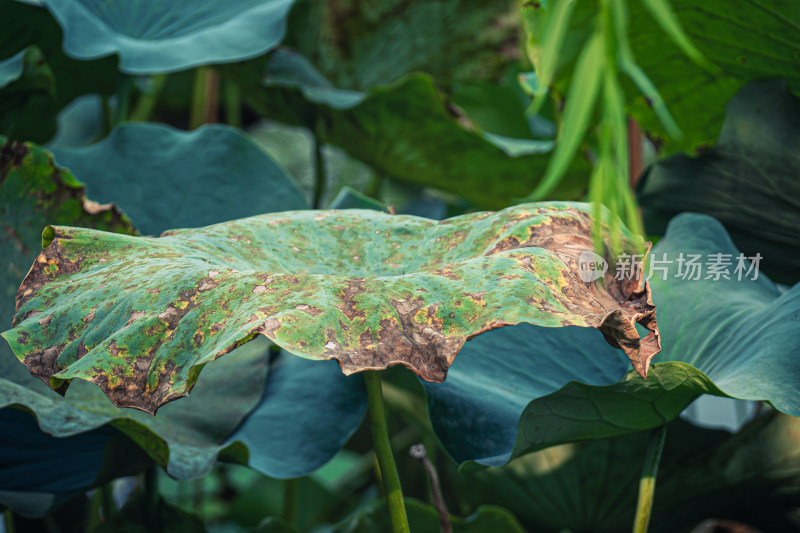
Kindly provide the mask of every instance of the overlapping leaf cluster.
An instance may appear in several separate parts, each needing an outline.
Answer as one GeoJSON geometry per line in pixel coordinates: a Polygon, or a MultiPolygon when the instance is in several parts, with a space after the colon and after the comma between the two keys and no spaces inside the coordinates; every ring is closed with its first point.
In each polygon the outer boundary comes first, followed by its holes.
{"type": "MultiPolygon", "coordinates": [[[[626,114],[634,118],[664,153],[702,148],[717,140],[725,103],[751,79],[781,77],[787,83],[753,83],[732,101],[717,146],[693,159],[678,155],[654,165],[639,188],[647,232],[663,234],[651,257],[762,252],[767,273],[794,284],[791,223],[798,216],[788,170],[796,167],[798,13],[791,0],[763,4],[745,1],[533,2],[520,6],[457,0],[360,4],[347,1],[202,2],[191,7],[142,0],[113,4],[43,0],[43,6],[0,0],[0,10],[24,29],[0,34],[0,135],[0,226],[0,331],[17,325],[0,344],[0,428],[17,435],[0,460],[0,501],[27,515],[41,515],[75,494],[156,463],[178,480],[203,476],[218,459],[237,462],[278,478],[300,477],[324,465],[358,429],[367,399],[361,378],[341,373],[403,364],[427,380],[411,387],[430,410],[418,433],[439,443],[463,469],[510,465],[478,474],[444,474],[453,487],[473,484],[457,502],[464,508],[493,501],[511,509],[527,528],[615,529],[631,519],[597,481],[638,469],[644,430],[670,422],[701,394],[762,401],[789,415],[800,416],[796,363],[800,293],[766,279],[686,279],[677,263],[650,278],[652,295],[616,278],[613,259],[602,283],[581,280],[579,254],[593,250],[639,253],[638,239],[622,228],[593,243],[588,205],[565,203],[515,206],[496,214],[471,213],[439,222],[385,212],[438,213],[436,217],[511,206],[534,191],[549,200],[583,200],[592,173],[594,194],[640,233],[627,175],[626,114]],[[182,127],[218,115],[237,127],[259,115],[280,136],[297,126],[309,137],[299,164],[281,166],[240,129],[211,125],[187,133],[162,124],[118,124],[151,119],[182,127]],[[336,196],[332,207],[359,207],[383,212],[304,211],[336,196]],[[640,340],[636,320],[659,334],[664,348],[645,374],[656,347],[655,332],[640,340]],[[155,416],[115,406],[113,402],[152,410],[171,399],[155,416]],[[368,181],[356,182],[346,170],[361,164],[368,181]],[[314,178],[299,187],[287,170],[314,178]],[[579,480],[587,468],[598,476],[593,484],[579,480]],[[52,155],[36,144],[53,139],[52,155]],[[679,215],[685,209],[715,215],[679,215]]],[[[666,512],[668,506],[689,507],[685,480],[704,472],[709,507],[729,514],[747,508],[749,483],[765,493],[786,494],[796,479],[796,457],[791,453],[792,417],[760,418],[734,439],[672,421],[678,444],[667,448],[660,528],[691,527],[705,512],[666,512]],[[715,442],[709,454],[688,468],[682,443],[715,442]],[[777,451],[769,458],[737,449],[777,451]]],[[[485,507],[455,525],[457,531],[523,528],[507,510],[485,507]]],[[[336,527],[346,532],[382,528],[383,503],[375,502],[336,527]]],[[[408,503],[416,528],[437,527],[432,507],[408,503]]],[[[786,529],[779,503],[757,516],[766,529],[786,529]]],[[[119,520],[145,519],[149,508],[132,499],[119,520]]],[[[164,519],[197,522],[159,502],[164,519]]],[[[614,227],[617,219],[598,208],[594,216],[614,227]]],[[[266,146],[271,155],[296,148],[283,146],[266,146]]]]}

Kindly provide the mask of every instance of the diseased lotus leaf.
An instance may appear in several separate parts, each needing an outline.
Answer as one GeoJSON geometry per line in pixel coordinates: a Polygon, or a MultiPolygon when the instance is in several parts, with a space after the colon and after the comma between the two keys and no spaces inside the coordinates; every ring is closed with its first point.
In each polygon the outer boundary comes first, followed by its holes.
{"type": "MultiPolygon", "coordinates": [[[[638,373],[645,377],[650,360],[661,348],[648,284],[641,288],[635,277],[615,279],[613,267],[608,269],[602,283],[581,281],[578,270],[579,254],[593,249],[590,205],[576,203],[542,203],[515,206],[499,212],[474,213],[442,221],[381,213],[369,210],[284,212],[245,218],[203,228],[167,231],[160,238],[132,237],[69,227],[46,227],[44,247],[18,291],[14,327],[3,335],[31,372],[60,390],[74,377],[96,382],[116,405],[154,412],[160,405],[189,393],[202,366],[261,333],[291,353],[311,359],[337,359],[345,374],[403,364],[427,381],[441,382],[465,341],[483,332],[524,321],[546,327],[579,326],[599,328],[611,344],[622,348],[638,373]],[[634,326],[638,322],[651,331],[641,340],[634,326]]],[[[641,252],[642,241],[626,232],[621,246],[629,254],[641,252]]]]}

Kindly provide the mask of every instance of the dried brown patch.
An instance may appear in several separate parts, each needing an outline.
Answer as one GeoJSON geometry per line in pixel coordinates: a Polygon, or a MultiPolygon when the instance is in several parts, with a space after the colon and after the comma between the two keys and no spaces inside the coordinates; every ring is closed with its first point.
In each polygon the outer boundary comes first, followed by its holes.
{"type": "Polygon", "coordinates": [[[366,318],[366,313],[359,305],[357,301],[358,296],[366,292],[366,287],[364,283],[364,278],[354,278],[347,281],[345,288],[341,292],[339,296],[339,303],[336,304],[336,308],[340,310],[351,322],[357,318],[366,318]]]}

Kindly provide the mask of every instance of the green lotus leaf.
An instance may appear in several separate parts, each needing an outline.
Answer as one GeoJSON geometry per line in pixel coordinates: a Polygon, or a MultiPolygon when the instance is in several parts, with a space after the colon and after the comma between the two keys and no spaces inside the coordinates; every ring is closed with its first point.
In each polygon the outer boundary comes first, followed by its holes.
{"type": "Polygon", "coordinates": [[[286,41],[308,58],[338,87],[360,90],[394,81],[400,76],[413,72],[426,72],[446,87],[458,82],[495,81],[519,62],[516,46],[520,31],[516,18],[517,4],[512,0],[489,3],[472,0],[446,0],[434,2],[397,1],[357,7],[345,0],[332,0],[322,3],[299,1],[289,17],[289,28],[286,41]]]}
{"type": "Polygon", "coordinates": [[[10,86],[0,91],[0,133],[20,141],[47,142],[56,131],[56,114],[80,95],[91,93],[110,95],[114,93],[118,76],[115,59],[111,58],[94,61],[77,61],[65,55],[61,48],[62,32],[57,23],[45,8],[13,0],[0,0],[0,9],[5,19],[14,21],[15,30],[0,33],[0,60],[23,54],[28,65],[27,73],[13,85],[18,85],[18,90],[13,93],[9,92],[10,86]]]}
{"type": "MultiPolygon", "coordinates": [[[[50,153],[33,143],[17,143],[0,136],[0,244],[0,252],[4,263],[0,272],[0,297],[4,303],[0,308],[0,324],[6,326],[11,323],[14,296],[30,265],[31,260],[39,251],[41,240],[41,228],[52,222],[131,234],[136,233],[130,220],[113,205],[101,205],[86,198],[85,187],[67,170],[56,166],[50,153]]],[[[0,352],[6,349],[5,343],[0,343],[0,352]]]]}
{"type": "MultiPolygon", "coordinates": [[[[629,13],[628,38],[636,62],[655,87],[683,133],[683,139],[669,138],[653,110],[652,104],[630,80],[626,80],[627,110],[651,136],[658,138],[662,152],[700,149],[713,143],[718,135],[724,119],[724,105],[739,89],[752,80],[768,78],[784,78],[796,95],[800,89],[800,56],[796,53],[800,45],[797,29],[800,24],[800,13],[794,0],[774,0],[767,5],[747,0],[707,0],[700,6],[694,0],[671,0],[669,3],[685,33],[703,56],[715,66],[708,69],[691,61],[663,30],[659,22],[647,6],[648,2],[626,2],[629,13]]],[[[556,89],[563,93],[569,82],[577,54],[595,27],[600,10],[598,1],[575,2],[569,29],[558,55],[556,89]]],[[[526,3],[525,13],[535,24],[543,19],[549,3],[526,3]]],[[[534,51],[541,46],[541,32],[529,33],[534,51]]]]}
{"type": "Polygon", "coordinates": [[[726,107],[726,118],[717,145],[694,158],[679,154],[660,161],[650,167],[637,186],[637,195],[642,206],[645,225],[650,233],[663,234],[670,218],[683,211],[702,212],[713,216],[724,224],[737,246],[749,257],[759,253],[763,256],[762,269],[780,283],[794,283],[800,279],[800,236],[797,231],[800,187],[797,177],[800,173],[800,100],[790,94],[784,81],[774,80],[751,82],[729,101],[726,107]]]}
{"type": "MultiPolygon", "coordinates": [[[[688,531],[709,517],[741,520],[763,531],[791,531],[800,467],[800,450],[796,443],[800,419],[774,412],[750,422],[738,434],[698,428],[677,419],[668,425],[665,445],[659,466],[650,532],[688,531]]],[[[620,437],[561,445],[530,454],[504,467],[453,476],[454,490],[466,505],[491,504],[502,505],[514,513],[529,531],[556,532],[566,529],[571,531],[612,532],[628,530],[633,520],[642,461],[647,447],[648,432],[620,437]]]]}
{"type": "Polygon", "coordinates": [[[26,61],[26,55],[29,55],[30,50],[23,50],[17,54],[0,62],[0,89],[4,88],[8,84],[17,80],[22,76],[26,61]]]}
{"type": "Polygon", "coordinates": [[[328,206],[328,209],[372,209],[378,211],[384,211],[388,212],[389,208],[383,203],[366,195],[361,193],[349,186],[344,186],[328,206]]]}
{"type": "MultiPolygon", "coordinates": [[[[401,364],[426,380],[441,382],[466,339],[499,327],[526,321],[548,327],[572,325],[599,328],[611,344],[621,347],[637,372],[645,376],[651,359],[661,349],[648,285],[607,272],[602,284],[581,281],[578,264],[579,254],[593,250],[590,206],[577,203],[543,203],[516,206],[496,213],[476,213],[439,221],[365,210],[283,212],[247,218],[198,229],[167,231],[160,238],[134,237],[52,225],[44,231],[44,248],[18,291],[15,328],[2,334],[32,373],[62,391],[74,377],[95,382],[117,406],[136,407],[152,413],[163,403],[187,395],[205,364],[260,334],[292,353],[311,359],[337,359],[345,374],[401,364]],[[640,340],[636,322],[652,330],[640,340]]],[[[622,239],[621,248],[635,254],[643,244],[627,232],[622,239]]]]}
{"type": "Polygon", "coordinates": [[[663,350],[645,380],[630,372],[626,361],[618,352],[596,342],[596,333],[584,328],[543,328],[525,324],[487,333],[467,343],[443,384],[425,384],[433,426],[449,454],[461,464],[499,466],[520,455],[561,443],[623,435],[659,426],[674,418],[699,395],[708,394],[769,402],[778,410],[796,416],[800,415],[800,366],[788,355],[800,349],[800,339],[797,335],[800,304],[800,284],[783,292],[760,272],[754,281],[752,271],[740,280],[735,272],[738,252],[720,223],[707,215],[685,214],[675,218],[651,255],[650,263],[659,268],[650,279],[654,300],[659,309],[659,328],[663,338],[663,350]],[[688,259],[700,255],[701,280],[678,278],[679,258],[688,259]],[[727,279],[705,278],[716,253],[731,260],[727,279]]]}
{"type": "Polygon", "coordinates": [[[93,1],[43,0],[44,4],[58,21],[64,32],[63,49],[69,56],[79,59],[95,59],[118,53],[120,59],[119,69],[124,73],[139,74],[174,72],[201,65],[239,61],[263,54],[281,42],[286,30],[286,19],[294,0],[273,0],[263,1],[243,0],[221,3],[208,0],[194,4],[162,3],[151,0],[140,0],[110,4],[103,4],[93,1]]]}
{"type": "MultiPolygon", "coordinates": [[[[491,531],[499,531],[511,533],[521,533],[525,531],[513,514],[501,507],[493,505],[485,505],[477,508],[473,514],[465,518],[456,517],[451,515],[450,520],[453,533],[481,533],[491,531]]],[[[384,499],[376,500],[357,512],[351,517],[334,527],[333,532],[338,533],[368,533],[391,530],[390,516],[384,499]]],[[[436,533],[442,531],[439,517],[435,507],[410,498],[405,498],[405,504],[410,528],[415,532],[422,533],[436,533]]]]}
{"type": "MultiPolygon", "coordinates": [[[[157,418],[114,407],[97,388],[87,383],[75,384],[63,399],[34,377],[18,361],[4,341],[0,345],[0,413],[0,419],[8,423],[18,437],[25,430],[8,405],[35,414],[41,442],[75,466],[86,466],[74,476],[65,476],[65,469],[42,468],[45,456],[28,457],[0,465],[1,502],[23,512],[41,515],[63,500],[63,495],[84,490],[126,472],[117,462],[105,465],[104,459],[122,450],[117,437],[134,441],[173,476],[184,480],[205,474],[220,454],[226,459],[246,463],[250,460],[257,470],[270,450],[260,442],[252,445],[247,439],[266,431],[251,420],[240,428],[240,433],[231,434],[246,415],[280,403],[273,391],[280,390],[285,398],[313,398],[313,392],[301,388],[309,384],[339,393],[342,398],[354,398],[343,415],[327,415],[342,423],[334,428],[320,424],[325,432],[314,439],[318,446],[305,455],[300,444],[287,444],[298,452],[285,466],[310,472],[332,457],[360,420],[365,406],[352,393],[364,385],[344,379],[339,370],[323,364],[308,372],[303,365],[285,365],[272,376],[269,394],[262,398],[267,376],[265,339],[261,339],[236,350],[225,365],[212,364],[203,374],[202,384],[189,400],[162,410],[157,418]],[[14,473],[28,466],[39,475],[18,476],[14,473]]],[[[36,145],[12,143],[0,138],[0,255],[6,260],[0,281],[3,305],[0,314],[3,323],[11,324],[14,295],[41,243],[41,228],[51,221],[112,231],[135,232],[130,221],[115,207],[86,200],[84,187],[69,171],[55,165],[52,155],[36,145]]],[[[246,162],[265,157],[241,140],[228,144],[232,153],[246,162]]],[[[10,459],[35,447],[16,439],[2,455],[10,459]]],[[[231,139],[227,129],[194,136],[207,141],[231,139]]],[[[248,179],[227,175],[229,181],[240,185],[239,197],[254,189],[248,179]]],[[[261,206],[267,209],[285,205],[288,197],[277,194],[261,206]]],[[[249,172],[264,173],[264,167],[242,164],[242,176],[249,178],[249,172]]],[[[199,172],[193,184],[198,185],[204,179],[218,180],[218,176],[199,172]]],[[[153,226],[163,222],[163,215],[148,220],[146,211],[141,211],[144,221],[153,226]]],[[[174,203],[166,209],[175,218],[186,215],[187,210],[173,209],[174,203]]],[[[287,179],[282,173],[273,176],[277,191],[287,179]]],[[[280,465],[269,470],[269,474],[286,476],[280,465]]],[[[209,204],[196,201],[194,210],[207,209],[209,204]]],[[[158,137],[162,128],[143,130],[158,137]]],[[[180,145],[180,137],[160,137],[180,145]]],[[[124,468],[134,456],[128,453],[124,468]]],[[[130,197],[125,205],[136,207],[130,197]]],[[[144,181],[155,187],[153,180],[144,181]]],[[[38,442],[32,433],[31,442],[38,442]]]]}
{"type": "MultiPolygon", "coordinates": [[[[266,68],[262,59],[226,68],[225,72],[241,86],[244,101],[260,114],[286,123],[312,128],[325,142],[340,147],[351,156],[368,164],[379,174],[398,181],[438,188],[461,196],[476,206],[489,209],[506,207],[530,192],[540,180],[548,161],[551,145],[530,139],[513,139],[483,134],[469,119],[446,102],[428,74],[410,74],[391,84],[374,87],[365,92],[335,88],[301,55],[285,50],[279,50],[269,56],[266,68]]],[[[552,199],[574,199],[582,196],[586,188],[589,164],[581,158],[573,164],[552,199]]]]}
{"type": "Polygon", "coordinates": [[[299,188],[280,166],[243,133],[232,127],[220,125],[207,125],[189,133],[159,124],[123,124],[101,141],[91,146],[79,148],[54,148],[53,152],[58,163],[71,169],[85,183],[92,198],[102,202],[114,202],[135,221],[138,229],[144,234],[158,234],[169,228],[202,226],[237,218],[278,210],[306,209],[308,205],[299,188]]]}

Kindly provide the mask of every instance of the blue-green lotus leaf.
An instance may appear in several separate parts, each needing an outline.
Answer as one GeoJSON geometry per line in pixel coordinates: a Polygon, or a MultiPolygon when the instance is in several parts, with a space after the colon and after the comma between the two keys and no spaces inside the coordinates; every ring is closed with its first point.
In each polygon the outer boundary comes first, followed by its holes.
{"type": "Polygon", "coordinates": [[[723,223],[737,246],[749,257],[759,252],[763,257],[761,269],[779,283],[793,284],[800,279],[800,234],[797,230],[800,188],[800,99],[792,95],[783,80],[758,80],[745,85],[727,104],[725,121],[716,144],[696,157],[679,154],[661,160],[650,166],[637,184],[637,195],[643,210],[643,220],[649,234],[662,234],[671,218],[684,210],[712,215],[723,223]]]}
{"type": "Polygon", "coordinates": [[[115,477],[138,474],[153,463],[147,454],[128,437],[114,427],[108,425],[70,437],[58,438],[42,432],[33,416],[21,410],[7,408],[0,410],[0,434],[10,437],[0,440],[0,503],[27,517],[42,516],[90,488],[105,484],[115,477]]]}
{"type": "Polygon", "coordinates": [[[24,50],[11,57],[0,61],[0,89],[1,89],[10,83],[17,80],[22,74],[24,66],[24,58],[28,50],[24,50]]]}
{"type": "Polygon", "coordinates": [[[174,72],[201,65],[240,61],[260,55],[275,47],[284,37],[288,13],[294,0],[235,0],[224,2],[205,0],[188,3],[151,0],[136,0],[109,2],[94,0],[43,0],[46,6],[58,21],[64,32],[63,48],[67,54],[78,59],[93,59],[115,54],[120,56],[119,70],[132,74],[141,74],[174,72]]]}
{"type": "Polygon", "coordinates": [[[131,123],[118,127],[106,138],[91,146],[79,148],[53,148],[57,163],[67,167],[87,185],[87,192],[93,200],[103,203],[114,202],[134,220],[141,234],[157,234],[169,228],[201,226],[276,210],[305,209],[308,205],[300,189],[281,167],[248,137],[237,129],[222,125],[207,125],[191,132],[181,131],[164,125],[131,123]]]}
{"type": "Polygon", "coordinates": [[[622,435],[662,425],[675,417],[701,393],[768,402],[780,411],[796,416],[800,415],[800,363],[789,355],[800,351],[800,284],[783,292],[760,272],[754,281],[755,268],[738,280],[735,273],[738,251],[719,222],[706,215],[684,214],[674,219],[665,235],[652,252],[651,258],[673,262],[652,264],[665,267],[666,271],[655,270],[650,280],[664,346],[645,380],[628,371],[618,353],[598,341],[594,332],[577,328],[548,329],[522,324],[490,332],[467,343],[443,384],[425,384],[433,425],[446,449],[460,463],[471,461],[484,465],[501,465],[522,454],[566,442],[622,435]],[[680,255],[700,254],[704,262],[700,280],[677,278],[680,255]],[[730,258],[729,279],[705,279],[710,264],[708,254],[720,253],[730,258]]]}
{"type": "MultiPolygon", "coordinates": [[[[689,530],[709,517],[734,518],[761,531],[794,531],[793,518],[800,465],[800,448],[797,444],[800,419],[772,411],[745,425],[737,434],[699,428],[681,420],[674,420],[667,426],[665,444],[659,466],[650,533],[670,533],[689,530]]],[[[464,503],[470,505],[500,504],[514,513],[529,532],[555,532],[561,531],[608,532],[628,531],[634,518],[642,461],[647,448],[649,431],[631,435],[556,446],[527,455],[503,467],[453,475],[448,480],[464,503]]]]}
{"type": "Polygon", "coordinates": [[[274,478],[294,478],[310,473],[325,464],[337,453],[359,425],[366,409],[366,393],[362,376],[344,376],[337,363],[331,361],[315,362],[283,352],[270,366],[270,372],[261,401],[237,430],[229,437],[228,442],[241,442],[249,448],[248,466],[274,478]]]}

